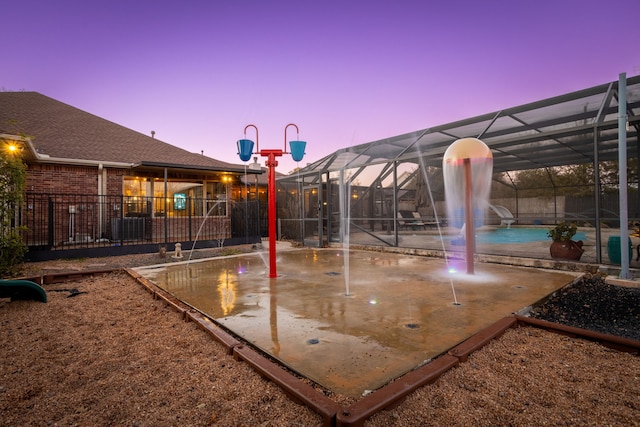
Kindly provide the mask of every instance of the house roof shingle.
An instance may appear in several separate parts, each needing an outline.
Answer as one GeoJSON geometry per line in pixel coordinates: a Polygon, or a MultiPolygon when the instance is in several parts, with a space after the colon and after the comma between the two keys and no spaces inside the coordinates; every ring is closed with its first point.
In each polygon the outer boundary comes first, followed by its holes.
{"type": "Polygon", "coordinates": [[[0,92],[0,133],[22,135],[30,138],[37,153],[54,158],[93,162],[115,162],[136,165],[169,165],[170,167],[227,171],[243,171],[245,166],[221,161],[203,155],[190,152],[94,115],[36,92],[0,92]]]}

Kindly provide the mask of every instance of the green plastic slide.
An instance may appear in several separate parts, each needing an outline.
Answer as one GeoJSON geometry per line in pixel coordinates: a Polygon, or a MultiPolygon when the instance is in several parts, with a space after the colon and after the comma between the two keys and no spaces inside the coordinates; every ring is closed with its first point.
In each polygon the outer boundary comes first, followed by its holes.
{"type": "Polygon", "coordinates": [[[28,280],[0,280],[0,298],[5,298],[10,297],[12,301],[15,300],[33,300],[47,302],[47,296],[45,290],[40,285],[28,280]]]}

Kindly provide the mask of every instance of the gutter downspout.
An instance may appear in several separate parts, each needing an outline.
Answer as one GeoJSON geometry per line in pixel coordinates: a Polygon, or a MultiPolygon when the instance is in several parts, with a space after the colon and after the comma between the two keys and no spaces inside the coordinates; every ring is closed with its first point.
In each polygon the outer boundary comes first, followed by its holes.
{"type": "Polygon", "coordinates": [[[103,184],[106,180],[102,177],[106,174],[106,170],[101,163],[98,165],[97,182],[97,192],[98,196],[97,213],[98,217],[97,224],[98,224],[97,237],[95,234],[92,238],[97,239],[102,238],[103,232],[103,209],[105,205],[103,202],[104,190],[103,184]]]}

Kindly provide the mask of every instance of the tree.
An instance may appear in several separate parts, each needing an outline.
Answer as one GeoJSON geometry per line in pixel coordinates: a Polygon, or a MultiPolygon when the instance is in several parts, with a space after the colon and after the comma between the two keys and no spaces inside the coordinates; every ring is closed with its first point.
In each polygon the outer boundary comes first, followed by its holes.
{"type": "MultiPolygon", "coordinates": [[[[554,167],[519,171],[514,173],[514,185],[521,191],[526,191],[527,197],[550,197],[556,195],[589,196],[593,196],[595,185],[595,170],[592,163],[554,167]]],[[[605,161],[599,163],[600,184],[602,193],[618,192],[619,186],[618,161],[605,161]]],[[[638,177],[637,158],[628,159],[627,174],[629,188],[638,188],[638,177]]]]}

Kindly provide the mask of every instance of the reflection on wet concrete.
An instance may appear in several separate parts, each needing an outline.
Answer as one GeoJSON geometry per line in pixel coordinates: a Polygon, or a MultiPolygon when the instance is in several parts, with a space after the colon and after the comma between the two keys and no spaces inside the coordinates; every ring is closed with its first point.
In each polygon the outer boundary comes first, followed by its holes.
{"type": "Polygon", "coordinates": [[[356,397],[377,388],[433,358],[503,317],[532,304],[573,280],[574,276],[567,273],[490,264],[475,264],[475,275],[455,272],[455,263],[446,264],[442,259],[363,251],[350,251],[350,295],[346,296],[342,249],[301,249],[278,252],[278,278],[268,279],[266,266],[259,253],[137,269],[143,275],[181,300],[209,316],[217,322],[294,370],[335,392],[356,397]],[[453,304],[452,283],[455,290],[459,305],[453,304]]]}

